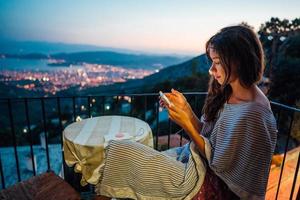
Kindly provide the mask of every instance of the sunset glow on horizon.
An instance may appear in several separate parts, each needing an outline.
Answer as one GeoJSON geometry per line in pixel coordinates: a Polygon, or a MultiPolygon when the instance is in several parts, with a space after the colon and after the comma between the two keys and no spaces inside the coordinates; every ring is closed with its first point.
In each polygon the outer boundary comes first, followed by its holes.
{"type": "Polygon", "coordinates": [[[58,42],[76,44],[88,44],[92,45],[128,49],[156,53],[195,55],[204,52],[204,45],[208,38],[224,26],[233,25],[243,22],[246,22],[258,30],[261,24],[267,21],[272,17],[277,17],[291,20],[299,16],[300,1],[294,0],[279,1],[275,0],[260,1],[256,0],[248,1],[206,1],[192,0],[184,1],[176,0],[172,1],[164,0],[155,1],[151,0],[132,0],[124,1],[120,0],[108,1],[102,1],[90,0],[86,1],[58,0],[41,1],[35,0],[28,0],[24,1],[12,0],[6,1],[0,0],[0,22],[1,26],[0,35],[0,40],[35,41],[39,41],[58,42]]]}

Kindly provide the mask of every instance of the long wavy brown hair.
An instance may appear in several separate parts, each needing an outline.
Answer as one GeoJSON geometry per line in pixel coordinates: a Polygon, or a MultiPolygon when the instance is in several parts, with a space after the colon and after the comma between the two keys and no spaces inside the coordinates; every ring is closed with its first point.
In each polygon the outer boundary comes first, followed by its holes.
{"type": "Polygon", "coordinates": [[[215,120],[218,116],[219,111],[223,108],[224,103],[228,101],[232,93],[231,87],[229,83],[230,77],[233,74],[238,77],[240,82],[243,87],[248,88],[257,83],[261,79],[264,69],[264,55],[261,43],[252,29],[242,25],[232,26],[223,28],[209,39],[206,44],[206,55],[211,62],[212,60],[209,54],[210,47],[220,56],[220,62],[224,69],[226,75],[224,83],[221,85],[211,76],[208,89],[208,94],[202,111],[207,122],[215,120]]]}

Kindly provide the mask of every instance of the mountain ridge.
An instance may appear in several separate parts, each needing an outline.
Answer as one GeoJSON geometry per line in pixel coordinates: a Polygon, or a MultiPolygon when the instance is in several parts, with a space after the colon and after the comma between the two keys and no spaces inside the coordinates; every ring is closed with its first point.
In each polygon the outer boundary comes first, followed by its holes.
{"type": "Polygon", "coordinates": [[[122,53],[110,51],[88,51],[84,52],[66,53],[61,53],[48,55],[40,53],[18,54],[0,54],[0,59],[11,59],[9,58],[18,59],[33,59],[31,60],[45,59],[43,60],[54,59],[58,62],[47,65],[56,66],[56,65],[63,66],[68,66],[71,64],[76,64],[74,65],[85,63],[98,64],[119,66],[138,69],[149,69],[151,70],[164,68],[164,67],[176,64],[191,58],[187,57],[176,57],[160,55],[150,55],[138,54],[122,53]]]}
{"type": "Polygon", "coordinates": [[[35,41],[24,41],[4,40],[0,40],[0,54],[18,54],[23,53],[21,54],[40,53],[50,55],[50,54],[67,53],[71,53],[87,51],[111,51],[121,53],[137,54],[137,55],[141,54],[155,56],[163,56],[184,57],[192,57],[192,54],[163,53],[159,53],[151,51],[141,50],[134,50],[125,48],[121,48],[101,46],[96,45],[84,44],[78,44],[59,42],[35,41]]]}

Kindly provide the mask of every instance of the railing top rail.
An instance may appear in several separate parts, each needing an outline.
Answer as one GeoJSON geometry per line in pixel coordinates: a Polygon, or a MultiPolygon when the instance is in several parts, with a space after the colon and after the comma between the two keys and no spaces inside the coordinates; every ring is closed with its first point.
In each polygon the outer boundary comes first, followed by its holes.
{"type": "Polygon", "coordinates": [[[283,108],[287,110],[294,111],[295,112],[299,112],[300,114],[300,109],[294,107],[288,106],[287,105],[272,101],[270,101],[272,105],[279,106],[277,107],[283,108]]]}
{"type": "MultiPolygon", "coordinates": [[[[15,101],[27,99],[33,100],[48,99],[54,99],[58,98],[62,99],[75,98],[73,97],[80,98],[100,97],[104,97],[123,96],[157,96],[160,94],[156,93],[102,93],[104,94],[92,95],[72,96],[61,96],[41,97],[26,97],[6,98],[0,98],[0,101],[10,101],[14,100],[15,101]]],[[[270,101],[271,104],[279,107],[288,110],[296,112],[300,112],[300,109],[283,104],[274,101],[270,101]]],[[[207,92],[183,92],[183,94],[188,95],[207,95],[207,92]]]]}
{"type": "MultiPolygon", "coordinates": [[[[106,93],[95,95],[83,95],[75,96],[77,95],[71,96],[59,96],[41,97],[25,97],[7,98],[0,98],[0,100],[2,100],[6,101],[10,99],[13,100],[33,99],[37,100],[40,99],[48,99],[65,98],[75,98],[73,97],[80,98],[97,97],[101,97],[106,96],[104,97],[115,96],[157,96],[159,95],[158,91],[157,93],[106,93]]],[[[183,92],[183,94],[190,95],[205,95],[208,93],[206,92],[183,92]]]]}

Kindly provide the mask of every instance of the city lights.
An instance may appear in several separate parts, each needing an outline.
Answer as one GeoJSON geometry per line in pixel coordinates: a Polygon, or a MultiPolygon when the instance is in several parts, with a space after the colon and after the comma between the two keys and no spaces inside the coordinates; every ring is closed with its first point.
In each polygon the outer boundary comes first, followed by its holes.
{"type": "MultiPolygon", "coordinates": [[[[16,87],[31,91],[42,91],[46,93],[55,94],[60,91],[65,90],[71,87],[76,87],[80,90],[91,87],[96,87],[100,85],[107,85],[119,82],[124,82],[130,79],[140,79],[151,74],[155,73],[155,70],[133,69],[129,69],[121,67],[117,67],[110,65],[104,65],[83,63],[80,69],[74,67],[66,69],[53,70],[45,71],[28,71],[0,70],[0,81],[4,82],[5,85],[12,86],[16,86],[16,87]]],[[[92,98],[92,103],[96,103],[96,100],[92,98]]]]}

